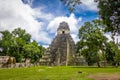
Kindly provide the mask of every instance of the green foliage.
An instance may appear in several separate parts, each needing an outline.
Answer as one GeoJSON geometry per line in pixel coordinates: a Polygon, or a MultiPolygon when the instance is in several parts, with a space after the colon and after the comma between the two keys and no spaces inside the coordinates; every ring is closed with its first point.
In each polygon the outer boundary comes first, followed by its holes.
{"type": "Polygon", "coordinates": [[[119,58],[120,53],[119,52],[119,48],[118,44],[115,44],[114,37],[114,35],[119,35],[120,33],[120,0],[99,0],[98,6],[99,10],[99,16],[100,14],[102,21],[103,19],[103,23],[107,26],[103,26],[105,27],[105,31],[107,32],[111,32],[112,34],[112,36],[113,42],[109,42],[106,46],[106,56],[109,63],[111,62],[113,64],[118,64],[120,61],[120,56],[119,58]]]}
{"type": "Polygon", "coordinates": [[[44,47],[40,45],[41,46],[38,46],[39,49],[41,54],[43,55],[45,51],[45,48],[44,47]]]}
{"type": "Polygon", "coordinates": [[[113,65],[117,65],[117,67],[120,61],[120,47],[119,49],[120,46],[117,42],[116,44],[112,41],[111,41],[107,43],[106,48],[106,57],[107,61],[113,65]]]}
{"type": "Polygon", "coordinates": [[[99,7],[99,13],[104,23],[105,24],[108,26],[105,26],[106,31],[111,32],[115,34],[115,33],[119,33],[120,35],[120,26],[119,28],[120,24],[119,26],[120,22],[120,0],[99,0],[98,9],[99,7]]]}
{"type": "Polygon", "coordinates": [[[80,0],[61,0],[62,3],[66,6],[67,6],[67,7],[71,13],[72,12],[74,11],[76,6],[82,3],[81,2],[80,0]]]}
{"type": "Polygon", "coordinates": [[[114,58],[115,54],[114,50],[112,49],[114,46],[114,42],[110,41],[111,42],[106,43],[106,47],[105,51],[106,49],[105,53],[106,51],[106,56],[107,62],[113,65],[115,64],[114,58]]]}
{"type": "Polygon", "coordinates": [[[31,38],[31,35],[27,33],[26,32],[26,31],[20,28],[16,28],[18,29],[15,29],[11,32],[10,32],[6,30],[7,31],[2,31],[0,32],[2,35],[2,39],[0,41],[0,48],[4,50],[1,51],[2,54],[0,54],[1,55],[7,56],[6,55],[15,57],[16,58],[16,62],[22,62],[20,61],[24,58],[31,58],[32,60],[32,62],[34,62],[38,61],[41,56],[41,53],[42,55],[44,50],[42,46],[39,46],[37,42],[36,41],[30,42],[31,38]]]}
{"type": "Polygon", "coordinates": [[[18,37],[25,41],[25,42],[29,43],[31,38],[31,35],[27,33],[26,32],[26,31],[20,28],[16,28],[18,29],[14,29],[14,31],[12,31],[12,35],[13,33],[14,37],[18,37]]]}
{"type": "Polygon", "coordinates": [[[23,47],[26,53],[25,54],[25,58],[31,58],[31,61],[34,62],[38,61],[42,55],[43,54],[39,51],[42,51],[42,49],[39,49],[39,47],[36,41],[32,41],[34,42],[24,45],[24,47],[23,47]]]}
{"type": "Polygon", "coordinates": [[[111,41],[109,42],[107,42],[107,38],[103,35],[103,33],[101,29],[96,27],[95,26],[96,23],[94,23],[94,25],[88,22],[84,24],[86,25],[84,26],[82,26],[79,30],[79,34],[80,40],[77,44],[76,47],[77,45],[77,52],[78,52],[85,57],[87,62],[88,62],[88,65],[91,65],[96,62],[100,60],[100,59],[98,58],[102,57],[101,60],[102,58],[101,62],[102,61],[106,62],[106,59],[108,63],[112,65],[118,64],[120,61],[120,51],[118,43],[115,44],[115,43],[111,41]],[[103,52],[102,53],[102,55],[98,55],[101,53],[99,51],[103,52]]]}
{"type": "Polygon", "coordinates": [[[115,54],[114,59],[114,60],[116,64],[117,67],[120,61],[120,51],[119,47],[120,47],[118,44],[113,43],[112,49],[115,54]]]}
{"type": "Polygon", "coordinates": [[[105,29],[102,28],[103,24],[102,26],[102,21],[96,20],[95,20],[93,21],[90,23],[91,22],[86,22],[79,30],[79,36],[80,40],[77,44],[77,51],[80,51],[81,55],[83,55],[86,59],[87,63],[88,61],[88,66],[89,64],[91,65],[96,62],[100,68],[99,63],[99,59],[100,61],[99,56],[98,54],[101,49],[102,53],[104,52],[104,46],[107,40],[107,38],[102,34],[104,34],[103,30],[105,29]]]}
{"type": "Polygon", "coordinates": [[[5,30],[6,31],[2,31],[0,32],[3,36],[2,35],[2,40],[0,41],[1,43],[0,47],[3,49],[3,53],[5,53],[1,55],[5,55],[4,56],[9,54],[10,48],[13,41],[12,39],[12,35],[9,31],[5,30]]]}

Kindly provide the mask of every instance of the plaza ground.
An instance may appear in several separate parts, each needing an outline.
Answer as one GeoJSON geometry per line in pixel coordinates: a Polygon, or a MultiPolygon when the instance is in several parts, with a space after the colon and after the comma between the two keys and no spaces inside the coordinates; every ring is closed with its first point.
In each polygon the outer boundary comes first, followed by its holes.
{"type": "Polygon", "coordinates": [[[0,80],[120,80],[120,76],[119,78],[120,72],[120,68],[110,67],[103,68],[91,67],[71,66],[65,67],[67,66],[53,66],[55,67],[47,66],[38,66],[38,67],[22,68],[12,68],[7,69],[1,68],[0,71],[0,80]]]}

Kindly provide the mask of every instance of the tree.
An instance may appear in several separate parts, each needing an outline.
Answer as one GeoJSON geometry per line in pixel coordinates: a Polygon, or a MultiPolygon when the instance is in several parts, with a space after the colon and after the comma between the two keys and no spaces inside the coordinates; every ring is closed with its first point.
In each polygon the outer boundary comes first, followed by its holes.
{"type": "Polygon", "coordinates": [[[32,41],[34,42],[24,45],[25,54],[25,58],[30,58],[32,63],[39,61],[39,60],[42,55],[40,52],[39,46],[38,45],[36,41],[32,41]]]}
{"type": "Polygon", "coordinates": [[[40,45],[39,47],[38,45],[38,47],[40,51],[41,55],[43,55],[45,51],[45,48],[44,47],[40,45]]]}
{"type": "MultiPolygon", "coordinates": [[[[106,26],[103,27],[105,27],[105,31],[107,32],[111,32],[112,34],[112,37],[114,41],[114,37],[113,36],[119,34],[120,34],[120,7],[119,3],[120,5],[120,0],[94,0],[94,2],[98,2],[99,13],[100,17],[103,21],[106,26]]],[[[75,10],[75,6],[79,5],[81,3],[80,0],[61,0],[68,8],[71,12],[75,10]]]]}
{"type": "Polygon", "coordinates": [[[24,58],[31,58],[32,62],[34,62],[38,61],[44,52],[44,49],[41,45],[40,47],[36,41],[30,42],[31,38],[31,35],[29,34],[24,30],[20,28],[17,28],[15,29],[11,32],[10,32],[6,30],[7,31],[1,31],[0,33],[2,34],[2,38],[0,40],[0,49],[3,49],[2,50],[2,51],[0,50],[0,51],[2,54],[0,54],[1,55],[8,56],[12,56],[16,58],[16,61],[14,62],[22,62],[20,61],[24,58]]]}
{"type": "Polygon", "coordinates": [[[22,39],[27,43],[29,43],[31,38],[31,35],[27,33],[26,32],[25,30],[20,28],[16,28],[16,29],[13,30],[15,31],[12,31],[13,36],[17,38],[17,37],[22,39]]]}
{"type": "Polygon", "coordinates": [[[3,54],[1,55],[7,56],[5,55],[9,55],[10,48],[12,44],[13,40],[12,38],[12,34],[7,30],[3,31],[0,32],[2,35],[2,39],[0,40],[1,44],[0,46],[3,51],[2,50],[3,54]]]}
{"type": "Polygon", "coordinates": [[[118,67],[120,60],[120,46],[117,42],[116,45],[113,41],[112,48],[111,47],[112,51],[116,54],[114,56],[115,66],[118,67]]]}
{"type": "Polygon", "coordinates": [[[105,27],[105,31],[107,32],[111,32],[112,34],[112,36],[111,36],[113,40],[114,41],[109,43],[107,48],[108,52],[107,53],[111,54],[114,56],[107,55],[112,58],[113,61],[111,62],[114,62],[115,60],[115,63],[118,63],[119,61],[119,51],[118,44],[115,43],[114,35],[115,37],[115,35],[119,36],[120,32],[120,0],[96,0],[94,1],[98,2],[99,13],[100,17],[103,21],[106,26],[105,27]],[[113,57],[115,57],[114,60],[113,60],[113,57]]]}
{"type": "Polygon", "coordinates": [[[62,1],[64,5],[67,6],[67,7],[71,13],[72,12],[74,11],[76,6],[82,3],[81,2],[80,0],[61,0],[61,3],[62,1]]]}
{"type": "Polygon", "coordinates": [[[23,39],[18,37],[14,37],[14,41],[12,45],[11,51],[11,55],[9,56],[14,56],[15,57],[17,62],[21,62],[22,58],[24,58],[24,51],[23,47],[26,43],[24,39],[23,41],[23,39]]]}
{"type": "Polygon", "coordinates": [[[107,43],[106,48],[106,58],[109,63],[112,63],[112,65],[116,65],[114,66],[118,67],[120,60],[120,44],[119,43],[115,43],[112,41],[111,41],[107,43]]]}
{"type": "Polygon", "coordinates": [[[12,54],[10,55],[15,57],[17,62],[21,62],[22,58],[24,58],[24,52],[25,54],[23,47],[25,45],[29,43],[30,43],[31,35],[27,33],[26,32],[25,30],[20,28],[17,28],[13,30],[12,33],[14,41],[13,40],[12,49],[10,49],[14,52],[10,53],[12,54]]]}
{"type": "MultiPolygon", "coordinates": [[[[102,34],[104,34],[102,26],[102,22],[98,20],[95,20],[93,21],[90,23],[91,22],[86,22],[79,30],[79,34],[80,42],[78,43],[82,43],[82,44],[81,48],[79,45],[81,44],[78,44],[78,48],[79,46],[78,50],[79,50],[79,48],[81,53],[84,57],[85,55],[86,61],[92,61],[91,62],[92,63],[96,62],[99,68],[100,66],[99,59],[100,61],[99,56],[98,52],[99,53],[101,51],[103,55],[104,59],[104,63],[106,61],[104,51],[104,46],[107,40],[107,38],[102,34]]],[[[89,64],[90,62],[88,63],[89,64]]]]}
{"type": "Polygon", "coordinates": [[[96,0],[98,1],[99,15],[102,17],[100,17],[103,21],[106,26],[105,25],[105,29],[108,33],[109,32],[113,33],[113,36],[117,34],[120,34],[120,0],[96,0]]]}
{"type": "Polygon", "coordinates": [[[106,49],[105,50],[106,54],[105,54],[107,62],[112,65],[115,65],[115,60],[114,59],[115,53],[112,48],[114,46],[114,42],[112,41],[108,42],[106,44],[106,49]]]}

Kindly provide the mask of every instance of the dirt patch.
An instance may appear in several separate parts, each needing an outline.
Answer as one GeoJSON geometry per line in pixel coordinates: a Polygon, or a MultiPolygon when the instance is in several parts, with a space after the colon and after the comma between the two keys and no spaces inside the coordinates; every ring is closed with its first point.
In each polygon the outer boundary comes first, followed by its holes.
{"type": "Polygon", "coordinates": [[[87,77],[90,78],[91,78],[95,80],[120,80],[120,74],[110,74],[104,73],[101,73],[97,74],[92,74],[87,77]]]}

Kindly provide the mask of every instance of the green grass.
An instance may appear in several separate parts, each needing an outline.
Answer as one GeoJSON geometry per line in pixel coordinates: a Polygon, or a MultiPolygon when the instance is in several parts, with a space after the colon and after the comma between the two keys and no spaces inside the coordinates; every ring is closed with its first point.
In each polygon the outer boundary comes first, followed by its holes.
{"type": "Polygon", "coordinates": [[[55,67],[50,67],[40,66],[38,67],[24,68],[20,68],[4,69],[0,69],[0,80],[91,80],[93,79],[88,79],[87,76],[91,74],[102,73],[107,73],[111,74],[116,73],[120,74],[120,68],[115,68],[111,67],[105,68],[89,67],[74,67],[70,66],[68,67],[64,66],[60,67],[59,66],[55,67]],[[83,73],[77,73],[81,71],[83,73]]]}

